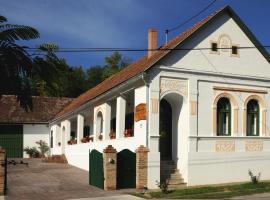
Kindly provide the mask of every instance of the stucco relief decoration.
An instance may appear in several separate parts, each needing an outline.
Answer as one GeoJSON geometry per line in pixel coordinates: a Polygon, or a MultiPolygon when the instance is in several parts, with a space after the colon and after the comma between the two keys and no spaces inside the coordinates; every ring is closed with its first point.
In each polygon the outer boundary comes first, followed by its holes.
{"type": "Polygon", "coordinates": [[[235,141],[223,140],[221,141],[216,141],[215,150],[217,152],[234,152],[235,150],[235,141]]]}
{"type": "Polygon", "coordinates": [[[178,92],[184,96],[187,96],[187,82],[183,80],[167,79],[161,79],[160,93],[161,97],[164,93],[171,91],[174,92],[172,91],[178,92]]]}
{"type": "Polygon", "coordinates": [[[219,41],[219,45],[221,49],[222,52],[229,52],[229,51],[231,47],[231,40],[229,36],[225,34],[221,35],[220,34],[219,41]]]}
{"type": "Polygon", "coordinates": [[[248,140],[250,141],[246,141],[246,143],[245,147],[246,151],[262,151],[263,149],[263,141],[257,140],[248,140]]]}

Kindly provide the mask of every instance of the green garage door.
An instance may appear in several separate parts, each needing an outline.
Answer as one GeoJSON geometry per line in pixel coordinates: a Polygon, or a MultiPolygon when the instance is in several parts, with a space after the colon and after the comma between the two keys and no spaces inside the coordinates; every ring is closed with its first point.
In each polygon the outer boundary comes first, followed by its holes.
{"type": "Polygon", "coordinates": [[[6,149],[8,159],[9,158],[22,158],[23,156],[23,126],[21,125],[0,125],[0,146],[1,146],[6,149]]]}

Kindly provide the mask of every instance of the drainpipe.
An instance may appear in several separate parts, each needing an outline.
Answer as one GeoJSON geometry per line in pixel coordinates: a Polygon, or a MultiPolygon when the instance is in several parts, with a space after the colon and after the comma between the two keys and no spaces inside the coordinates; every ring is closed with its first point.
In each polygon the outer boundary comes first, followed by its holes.
{"type": "Polygon", "coordinates": [[[143,73],[142,74],[142,80],[143,80],[145,85],[147,88],[146,93],[147,91],[146,97],[147,113],[146,128],[146,146],[148,149],[149,145],[149,115],[150,117],[149,110],[150,110],[149,107],[149,75],[145,72],[143,73]]]}

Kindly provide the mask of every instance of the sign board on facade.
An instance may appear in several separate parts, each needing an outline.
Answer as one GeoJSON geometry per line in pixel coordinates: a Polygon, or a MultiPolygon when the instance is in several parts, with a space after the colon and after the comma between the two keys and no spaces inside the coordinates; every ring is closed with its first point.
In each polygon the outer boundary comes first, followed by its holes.
{"type": "Polygon", "coordinates": [[[135,116],[134,114],[135,118],[136,123],[137,122],[141,120],[146,120],[147,116],[146,118],[147,114],[146,105],[145,103],[140,103],[142,104],[138,104],[135,108],[135,116]]]}

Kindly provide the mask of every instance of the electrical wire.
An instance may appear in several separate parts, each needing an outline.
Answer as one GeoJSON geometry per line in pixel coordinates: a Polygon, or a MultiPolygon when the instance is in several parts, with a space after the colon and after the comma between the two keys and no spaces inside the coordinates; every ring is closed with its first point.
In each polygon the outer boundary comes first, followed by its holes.
{"type": "Polygon", "coordinates": [[[165,32],[167,34],[170,32],[178,29],[192,20],[197,17],[213,5],[217,0],[214,0],[212,1],[205,7],[203,9],[193,16],[189,18],[180,24],[172,28],[166,29],[165,32]]]}
{"type": "MultiPolygon", "coordinates": [[[[113,51],[126,52],[136,52],[159,51],[194,51],[209,50],[213,49],[210,47],[206,47],[204,48],[160,48],[156,49],[136,48],[59,48],[58,50],[54,50],[54,52],[67,53],[94,52],[109,52],[113,51]]],[[[264,48],[270,48],[270,45],[257,45],[253,46],[242,46],[236,48],[238,49],[245,49],[264,48]]],[[[42,52],[43,51],[38,48],[26,48],[25,46],[25,50],[30,51],[38,51],[42,52]]],[[[222,49],[227,49],[231,50],[233,48],[229,47],[227,48],[216,48],[217,50],[222,49]]]]}

